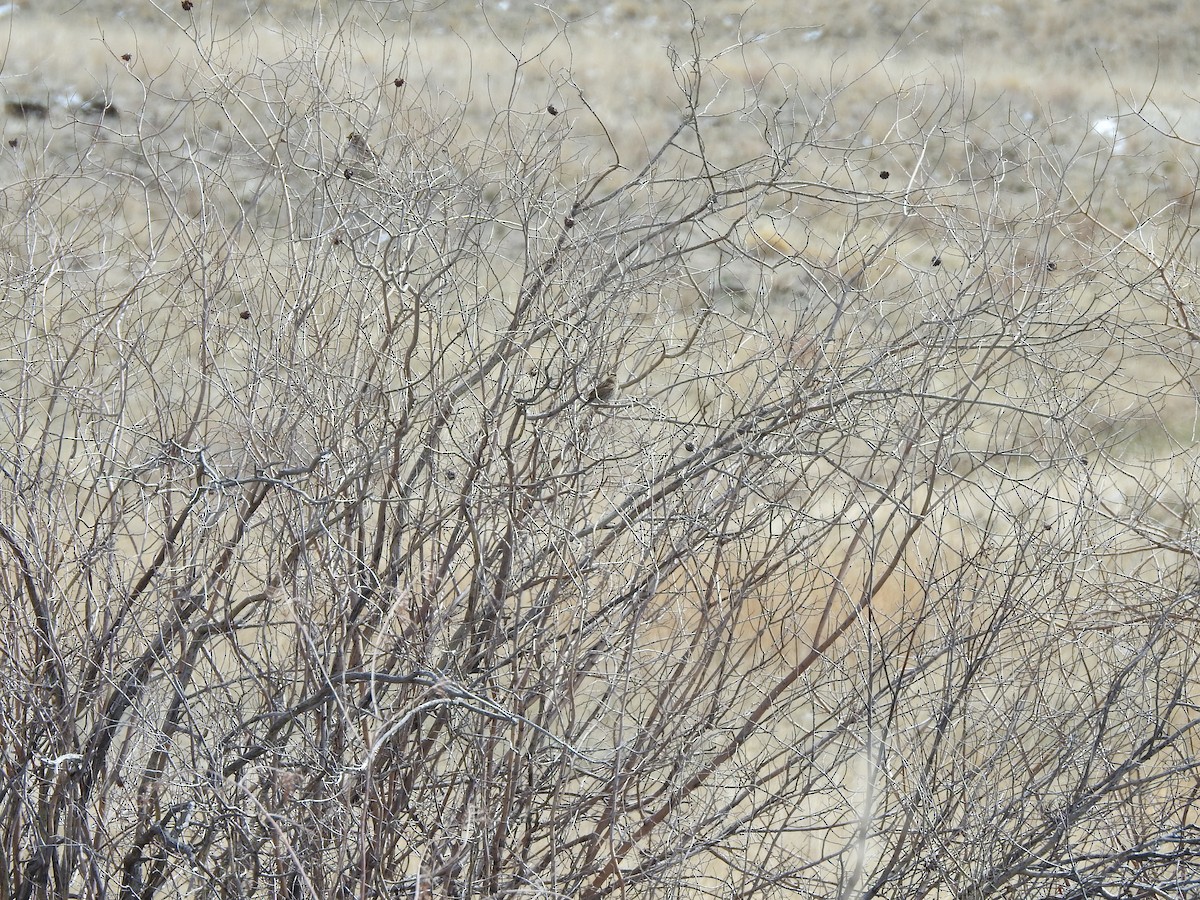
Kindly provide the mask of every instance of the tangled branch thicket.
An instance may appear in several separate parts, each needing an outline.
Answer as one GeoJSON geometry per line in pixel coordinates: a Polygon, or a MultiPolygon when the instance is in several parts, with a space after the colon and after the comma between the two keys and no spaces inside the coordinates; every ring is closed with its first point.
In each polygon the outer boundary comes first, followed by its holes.
{"type": "Polygon", "coordinates": [[[707,59],[700,40],[671,58],[680,113],[661,142],[640,152],[558,71],[552,110],[517,54],[508,97],[481,120],[394,60],[384,71],[353,55],[367,40],[349,25],[274,62],[240,64],[201,37],[189,95],[147,75],[141,109],[32,127],[4,160],[0,487],[2,900],[50,897],[785,897],[1181,896],[1197,887],[1196,635],[1194,222],[1186,205],[1142,208],[1138,223],[1172,232],[1165,252],[1116,224],[1110,156],[1063,142],[1051,126],[977,118],[953,84],[905,86],[856,125],[838,117],[838,91],[812,96],[782,75],[733,99],[729,53],[707,59]],[[883,141],[863,140],[888,109],[883,141]]]}

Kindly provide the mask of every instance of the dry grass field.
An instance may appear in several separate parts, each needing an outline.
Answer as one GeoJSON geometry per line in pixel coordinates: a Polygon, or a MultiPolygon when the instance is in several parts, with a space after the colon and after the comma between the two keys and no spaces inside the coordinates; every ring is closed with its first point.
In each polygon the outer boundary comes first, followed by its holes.
{"type": "Polygon", "coordinates": [[[0,560],[0,733],[7,734],[0,777],[0,900],[54,897],[729,897],[1187,896],[1196,863],[1196,503],[1200,496],[1196,189],[1200,160],[1195,13],[1187,4],[1092,2],[628,2],[208,0],[150,2],[27,0],[0,11],[0,560]]]}

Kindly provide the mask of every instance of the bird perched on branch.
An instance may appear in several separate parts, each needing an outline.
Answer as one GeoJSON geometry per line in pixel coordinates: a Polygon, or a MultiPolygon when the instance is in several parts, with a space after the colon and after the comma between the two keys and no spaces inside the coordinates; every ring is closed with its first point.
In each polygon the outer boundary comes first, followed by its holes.
{"type": "Polygon", "coordinates": [[[351,132],[347,137],[347,143],[348,155],[354,156],[363,161],[377,162],[377,157],[373,150],[370,148],[362,134],[358,132],[351,132]]]}
{"type": "Polygon", "coordinates": [[[604,404],[610,402],[616,398],[619,390],[619,386],[614,372],[610,371],[603,376],[586,395],[585,401],[590,404],[604,404]]]}
{"type": "Polygon", "coordinates": [[[346,147],[341,157],[341,162],[346,179],[370,180],[378,176],[379,157],[370,147],[362,134],[354,131],[347,136],[346,147]]]}

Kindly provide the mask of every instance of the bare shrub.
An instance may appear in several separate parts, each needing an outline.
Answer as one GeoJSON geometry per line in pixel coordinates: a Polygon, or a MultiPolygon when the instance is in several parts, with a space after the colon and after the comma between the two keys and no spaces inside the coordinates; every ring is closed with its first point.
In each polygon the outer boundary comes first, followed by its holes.
{"type": "Polygon", "coordinates": [[[516,52],[487,112],[439,93],[365,24],[346,20],[332,36],[298,44],[274,65],[242,59],[186,22],[196,70],[141,77],[141,114],[61,127],[53,147],[29,142],[4,162],[4,264],[0,572],[4,593],[0,897],[611,896],[1179,896],[1195,884],[1194,581],[1192,427],[1173,417],[1193,408],[1191,220],[1176,219],[1169,267],[1112,224],[1106,156],[973,104],[954,84],[903,86],[858,122],[840,118],[838,90],[807,99],[786,68],[731,102],[730,51],[708,59],[699,38],[671,56],[678,115],[661,143],[630,151],[628,124],[603,117],[567,71],[549,70],[551,102],[525,74],[540,57],[516,52]]]}

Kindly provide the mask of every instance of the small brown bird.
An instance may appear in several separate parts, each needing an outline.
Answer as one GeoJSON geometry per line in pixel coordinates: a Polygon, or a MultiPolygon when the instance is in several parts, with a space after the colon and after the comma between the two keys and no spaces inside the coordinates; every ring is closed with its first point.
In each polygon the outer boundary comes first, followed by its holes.
{"type": "Polygon", "coordinates": [[[618,393],[618,385],[615,373],[610,371],[592,388],[585,398],[587,403],[607,403],[615,399],[618,393]]]}
{"type": "Polygon", "coordinates": [[[357,132],[350,132],[346,140],[346,147],[340,161],[344,169],[344,177],[348,180],[371,181],[378,177],[379,157],[370,147],[361,133],[357,132]]]}
{"type": "Polygon", "coordinates": [[[355,158],[361,162],[377,162],[377,156],[367,143],[364,137],[359,132],[351,132],[347,138],[347,157],[355,158]]]}

